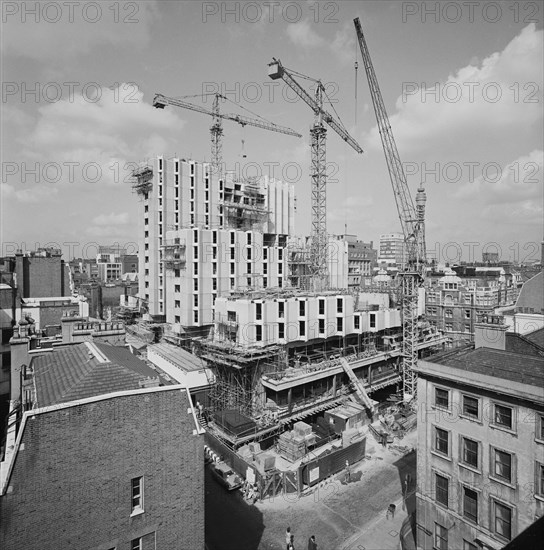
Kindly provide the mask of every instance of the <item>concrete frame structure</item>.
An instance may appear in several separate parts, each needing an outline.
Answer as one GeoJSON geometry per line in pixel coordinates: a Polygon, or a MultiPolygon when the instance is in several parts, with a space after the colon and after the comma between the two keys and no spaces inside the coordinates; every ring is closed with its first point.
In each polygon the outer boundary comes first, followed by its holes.
{"type": "MultiPolygon", "coordinates": [[[[272,246],[285,247],[286,237],[293,231],[294,215],[294,186],[265,177],[255,180],[238,181],[229,172],[220,180],[209,164],[178,158],[167,159],[159,156],[133,172],[134,183],[133,188],[140,198],[139,215],[139,295],[147,304],[149,317],[158,321],[166,321],[170,292],[166,285],[165,248],[173,244],[167,239],[187,238],[187,233],[176,235],[170,233],[188,229],[217,230],[232,229],[262,234],[262,247],[272,246]]],[[[195,321],[184,316],[188,326],[203,326],[200,317],[195,321]]],[[[181,298],[181,302],[192,303],[194,296],[192,292],[181,298]]],[[[171,322],[175,322],[175,313],[171,322]]]]}

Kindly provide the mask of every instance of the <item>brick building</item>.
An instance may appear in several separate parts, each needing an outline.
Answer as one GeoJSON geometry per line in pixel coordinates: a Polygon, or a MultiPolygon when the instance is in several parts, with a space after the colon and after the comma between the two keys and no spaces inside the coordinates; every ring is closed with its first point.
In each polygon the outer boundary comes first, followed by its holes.
{"type": "Polygon", "coordinates": [[[416,494],[416,522],[418,547],[425,549],[499,550],[544,514],[544,373],[542,367],[543,347],[528,339],[506,334],[506,326],[496,318],[493,323],[476,324],[475,346],[439,354],[418,363],[418,394],[420,410],[418,425],[418,486],[416,494]]]}
{"type": "Polygon", "coordinates": [[[187,389],[177,385],[170,385],[154,370],[122,348],[101,344],[81,343],[54,349],[34,356],[22,375],[23,386],[21,394],[23,411],[19,422],[12,423],[7,439],[6,453],[0,468],[0,545],[4,550],[26,549],[55,550],[69,548],[132,550],[136,549],[183,550],[204,549],[204,478],[203,441],[187,389]]]}
{"type": "Polygon", "coordinates": [[[34,252],[24,252],[20,251],[15,254],[15,264],[14,268],[17,278],[17,283],[18,293],[21,298],[61,297],[69,295],[69,278],[66,265],[62,259],[62,251],[50,248],[44,249],[41,248],[34,252]]]}
{"type": "Polygon", "coordinates": [[[454,266],[453,268],[437,269],[428,273],[426,280],[426,316],[429,322],[444,332],[454,340],[473,340],[475,323],[484,315],[492,314],[496,308],[515,303],[517,297],[520,290],[520,283],[515,273],[502,267],[466,266],[454,266]]]}

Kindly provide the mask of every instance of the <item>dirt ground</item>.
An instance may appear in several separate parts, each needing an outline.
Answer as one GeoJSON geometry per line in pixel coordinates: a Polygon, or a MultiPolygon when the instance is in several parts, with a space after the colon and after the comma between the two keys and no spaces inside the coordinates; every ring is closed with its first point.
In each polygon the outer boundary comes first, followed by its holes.
{"type": "MultiPolygon", "coordinates": [[[[265,500],[252,506],[247,505],[238,495],[218,493],[215,486],[206,485],[206,540],[209,550],[280,550],[285,548],[285,530],[288,525],[294,535],[295,549],[306,550],[309,536],[315,535],[319,550],[336,550],[349,547],[351,540],[379,518],[383,518],[388,505],[401,499],[406,474],[411,474],[413,486],[416,480],[416,453],[412,452],[404,455],[393,448],[383,449],[370,434],[367,439],[367,453],[371,458],[352,466],[351,481],[346,485],[343,473],[339,474],[329,483],[318,487],[310,494],[301,496],[287,495],[265,500]]],[[[414,429],[400,441],[396,440],[394,444],[416,449],[417,434],[414,429]]]]}

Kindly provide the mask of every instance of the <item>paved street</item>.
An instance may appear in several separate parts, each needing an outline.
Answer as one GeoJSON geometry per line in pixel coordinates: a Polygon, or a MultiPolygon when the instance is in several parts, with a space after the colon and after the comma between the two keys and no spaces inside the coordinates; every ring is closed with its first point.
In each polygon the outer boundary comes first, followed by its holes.
{"type": "MultiPolygon", "coordinates": [[[[321,550],[383,550],[400,548],[399,532],[403,521],[407,516],[402,497],[402,483],[408,473],[412,475],[412,486],[415,486],[416,457],[414,452],[405,456],[382,448],[369,436],[367,449],[372,458],[361,462],[353,470],[351,483],[346,485],[341,482],[342,476],[308,495],[301,497],[280,497],[251,506],[246,505],[238,495],[228,494],[217,485],[212,478],[207,478],[206,493],[206,533],[209,550],[228,550],[232,549],[255,550],[279,550],[284,548],[284,534],[286,527],[290,526],[295,536],[295,546],[297,550],[306,549],[308,537],[314,534],[321,550]],[[396,504],[395,519],[386,519],[386,511],[389,504],[396,504]]],[[[416,433],[412,432],[399,443],[404,446],[415,447],[416,433]]],[[[408,500],[410,509],[414,498],[408,500]]]]}

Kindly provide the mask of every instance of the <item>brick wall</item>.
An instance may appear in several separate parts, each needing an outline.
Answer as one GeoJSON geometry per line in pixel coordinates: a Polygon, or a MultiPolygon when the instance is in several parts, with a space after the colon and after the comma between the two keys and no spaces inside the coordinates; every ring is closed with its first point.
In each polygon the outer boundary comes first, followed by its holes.
{"type": "Polygon", "coordinates": [[[124,396],[36,415],[34,419],[28,419],[23,437],[24,449],[19,452],[9,484],[12,490],[0,498],[1,547],[5,550],[48,550],[71,549],[86,550],[115,547],[119,550],[129,550],[131,540],[137,537],[156,538],[156,549],[161,550],[204,550],[204,506],[203,437],[191,435],[195,427],[192,415],[187,414],[188,401],[184,391],[170,390],[124,396]],[[131,518],[131,478],[144,476],[144,513],[131,518]]]}

